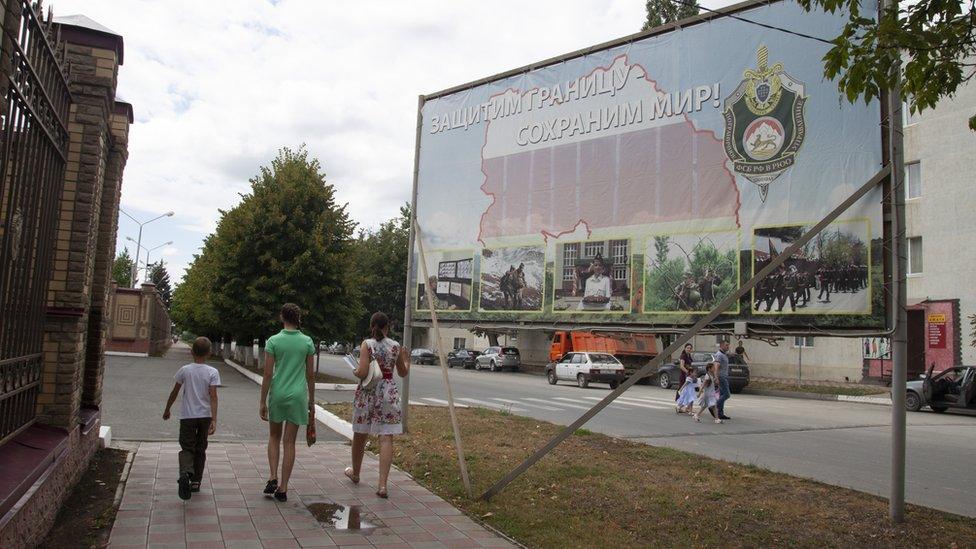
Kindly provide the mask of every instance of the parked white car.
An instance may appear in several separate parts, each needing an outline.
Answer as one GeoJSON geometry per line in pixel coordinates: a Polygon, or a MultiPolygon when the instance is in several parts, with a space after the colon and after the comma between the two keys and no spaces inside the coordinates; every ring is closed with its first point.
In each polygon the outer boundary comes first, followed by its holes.
{"type": "Polygon", "coordinates": [[[559,380],[568,381],[575,381],[580,388],[587,388],[590,382],[608,383],[611,389],[615,389],[626,377],[625,369],[622,363],[612,355],[604,353],[576,352],[569,352],[558,361],[547,365],[546,374],[549,383],[555,385],[559,380]]]}

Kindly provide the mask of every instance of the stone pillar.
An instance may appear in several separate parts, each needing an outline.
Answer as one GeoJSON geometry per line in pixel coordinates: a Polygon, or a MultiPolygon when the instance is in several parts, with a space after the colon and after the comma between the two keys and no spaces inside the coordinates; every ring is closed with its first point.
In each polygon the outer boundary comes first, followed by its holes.
{"type": "Polygon", "coordinates": [[[38,405],[38,416],[42,422],[69,429],[78,423],[83,397],[87,405],[97,406],[101,392],[103,317],[117,215],[118,187],[121,163],[110,166],[110,152],[113,145],[110,124],[114,109],[118,65],[121,57],[121,37],[107,34],[101,29],[93,29],[69,23],[61,25],[72,102],[68,117],[69,144],[63,191],[60,200],[53,269],[48,292],[44,339],[45,358],[42,389],[38,405]],[[114,181],[106,182],[106,172],[115,168],[114,181]],[[91,353],[85,352],[92,343],[91,353]],[[92,367],[86,373],[86,364],[92,367]]]}

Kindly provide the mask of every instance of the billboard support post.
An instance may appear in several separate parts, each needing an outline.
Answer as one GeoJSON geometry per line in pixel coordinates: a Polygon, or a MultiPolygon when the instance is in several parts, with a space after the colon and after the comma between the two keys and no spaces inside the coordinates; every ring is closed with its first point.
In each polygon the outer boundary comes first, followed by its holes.
{"type": "MultiPolygon", "coordinates": [[[[421,94],[418,98],[417,121],[415,147],[415,154],[408,235],[408,247],[405,289],[405,301],[403,322],[402,347],[408,350],[412,350],[412,320],[413,307],[411,278],[413,271],[413,259],[416,235],[415,226],[419,169],[419,157],[423,118],[422,113],[425,97],[421,94]]],[[[402,428],[404,433],[409,432],[408,426],[409,410],[409,385],[410,375],[402,379],[402,400],[404,404],[402,408],[402,428]]],[[[409,353],[406,360],[410,360],[409,353]]]]}
{"type": "MultiPolygon", "coordinates": [[[[759,282],[785,262],[808,242],[870,191],[883,182],[892,172],[890,165],[886,165],[846,199],[790,245],[750,279],[723,299],[717,306],[699,320],[653,359],[626,380],[599,402],[565,428],[541,448],[483,493],[481,499],[488,500],[498,493],[514,480],[616,399],[639,380],[657,369],[666,357],[678,350],[688,341],[751,290],[759,282]]],[[[436,317],[431,306],[432,317],[436,329],[436,317]]]]}
{"type": "MultiPolygon", "coordinates": [[[[904,523],[905,502],[906,414],[905,404],[907,377],[907,293],[906,281],[907,265],[904,172],[903,135],[902,121],[903,107],[901,94],[900,59],[892,68],[893,83],[887,94],[889,164],[891,168],[890,201],[892,206],[891,239],[892,306],[894,314],[891,355],[892,360],[891,387],[891,472],[889,502],[889,518],[894,523],[904,523]]],[[[882,3],[882,9],[898,10],[898,4],[891,0],[882,3]]]]}
{"type": "Polygon", "coordinates": [[[432,297],[436,290],[431,288],[429,284],[430,279],[423,244],[423,238],[421,229],[418,224],[416,215],[414,214],[411,226],[415,231],[421,269],[425,286],[425,297],[431,316],[431,321],[443,378],[458,458],[462,482],[469,499],[472,493],[464,456],[460,431],[456,415],[452,391],[449,378],[447,362],[440,336],[439,327],[435,304],[432,297]]]}

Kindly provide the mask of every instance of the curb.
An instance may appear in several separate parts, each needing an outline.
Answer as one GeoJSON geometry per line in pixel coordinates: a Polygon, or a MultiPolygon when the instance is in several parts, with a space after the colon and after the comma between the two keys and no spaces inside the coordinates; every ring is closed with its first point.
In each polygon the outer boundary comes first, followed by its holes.
{"type": "Polygon", "coordinates": [[[751,389],[747,387],[742,389],[742,394],[799,399],[829,401],[850,402],[875,405],[891,406],[891,397],[854,396],[850,395],[840,395],[774,390],[765,390],[751,389]]]}
{"type": "MultiPolygon", "coordinates": [[[[315,383],[315,389],[318,390],[343,391],[355,391],[358,384],[315,383]]],[[[246,377],[259,384],[262,383],[262,376],[251,371],[237,364],[237,363],[225,358],[223,360],[225,364],[233,368],[246,377]]]]}
{"type": "MultiPolygon", "coordinates": [[[[315,403],[315,419],[347,439],[351,440],[353,435],[351,423],[342,419],[321,407],[321,406],[315,403]]],[[[240,366],[228,359],[224,359],[225,364],[231,367],[244,376],[259,385],[262,383],[262,377],[240,366]]],[[[338,385],[336,384],[320,384],[316,383],[316,390],[321,385],[338,385]]]]}

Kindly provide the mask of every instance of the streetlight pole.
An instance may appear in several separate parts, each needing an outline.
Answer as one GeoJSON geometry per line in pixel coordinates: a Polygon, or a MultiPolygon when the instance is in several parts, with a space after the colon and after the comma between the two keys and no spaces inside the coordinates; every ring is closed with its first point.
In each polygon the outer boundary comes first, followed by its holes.
{"type": "Polygon", "coordinates": [[[143,228],[146,224],[153,222],[164,217],[172,217],[175,213],[171,211],[144,222],[140,222],[131,215],[119,208],[119,211],[128,217],[137,224],[139,225],[138,238],[136,242],[137,246],[136,258],[135,259],[132,270],[132,287],[135,288],[138,269],[139,258],[141,249],[141,240],[143,228]]]}
{"type": "MultiPolygon", "coordinates": [[[[172,245],[174,241],[169,241],[156,246],[152,248],[147,249],[138,244],[136,240],[135,240],[130,237],[126,237],[127,240],[137,244],[137,246],[146,252],[146,258],[144,262],[145,265],[146,275],[148,278],[148,269],[150,265],[149,256],[151,252],[155,250],[165,246],[172,245]]],[[[138,265],[136,265],[136,271],[138,271],[138,265]]]]}

